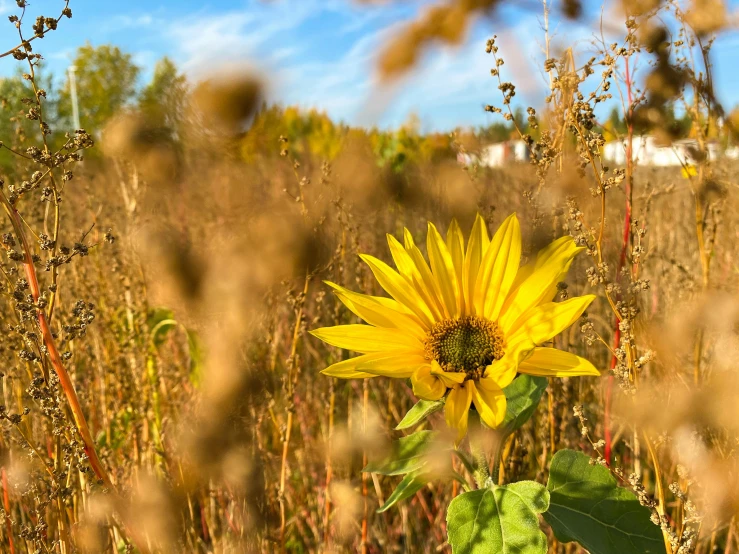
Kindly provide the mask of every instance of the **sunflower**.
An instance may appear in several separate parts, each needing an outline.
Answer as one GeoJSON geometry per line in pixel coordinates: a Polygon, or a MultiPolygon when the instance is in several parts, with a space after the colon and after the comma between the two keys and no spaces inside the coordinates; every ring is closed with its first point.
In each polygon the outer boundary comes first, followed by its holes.
{"type": "Polygon", "coordinates": [[[427,246],[428,264],[408,230],[404,230],[404,244],[388,234],[388,243],[397,271],[373,256],[359,255],[391,298],[363,295],[327,281],[344,305],[368,324],[341,325],[313,330],[311,334],[331,345],[362,354],[332,365],[321,372],[327,375],[345,379],[381,376],[410,379],[414,393],[420,399],[437,400],[446,396],[444,411],[447,425],[457,430],[457,442],[466,435],[469,410],[472,403],[486,427],[497,428],[506,414],[506,398],[503,390],[519,373],[549,377],[566,377],[601,374],[590,362],[576,355],[544,345],[575,322],[595,298],[592,294],[553,303],[558,283],[564,279],[574,258],[581,250],[569,236],[558,239],[542,249],[531,263],[520,268],[521,246],[520,225],[515,214],[509,216],[490,240],[483,218],[478,214],[466,245],[459,225],[453,219],[444,240],[433,224],[428,223],[427,246]]]}

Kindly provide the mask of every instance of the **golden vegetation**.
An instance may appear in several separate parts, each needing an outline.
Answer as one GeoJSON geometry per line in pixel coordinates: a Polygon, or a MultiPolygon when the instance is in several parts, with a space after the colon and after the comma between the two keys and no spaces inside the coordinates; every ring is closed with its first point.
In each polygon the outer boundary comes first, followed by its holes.
{"type": "MultiPolygon", "coordinates": [[[[261,86],[253,76],[231,75],[190,86],[169,61],[139,99],[121,84],[114,114],[102,121],[80,114],[99,146],[83,131],[66,135],[70,116],[48,103],[34,52],[44,44],[24,35],[2,63],[18,63],[26,77],[0,85],[4,102],[0,156],[3,213],[0,311],[2,367],[0,543],[2,552],[355,552],[448,552],[445,509],[460,490],[458,482],[432,482],[396,508],[377,514],[398,479],[359,472],[399,435],[391,431],[416,400],[404,380],[339,381],[318,373],[348,354],[323,344],[306,332],[317,327],[358,322],[321,281],[380,295],[381,291],[357,253],[370,253],[387,261],[385,233],[400,236],[406,226],[420,244],[428,220],[444,227],[453,216],[468,230],[479,211],[493,230],[512,212],[519,214],[527,259],[552,240],[569,233],[588,253],[576,259],[558,297],[597,294],[584,320],[554,341],[555,347],[583,356],[604,372],[602,377],[552,380],[533,418],[506,440],[497,471],[501,484],[524,478],[545,482],[551,455],[564,447],[584,451],[609,468],[651,508],[669,554],[739,552],[736,358],[739,327],[736,162],[708,157],[709,141],[735,142],[738,112],[726,116],[712,90],[709,37],[727,25],[722,1],[696,1],[687,14],[677,2],[623,2],[624,25],[615,44],[597,43],[593,60],[547,51],[548,104],[518,118],[513,110],[515,87],[502,79],[504,53],[488,43],[494,81],[502,94],[490,104],[533,151],[531,163],[499,169],[459,166],[456,154],[479,149],[479,136],[419,134],[411,125],[393,132],[348,128],[317,112],[261,105],[261,86]],[[696,146],[690,168],[609,167],[602,157],[604,128],[631,148],[636,128],[670,139],[673,106],[688,115],[696,146]],[[608,127],[598,105],[614,94],[625,128],[608,127]],[[649,76],[643,92],[630,80],[637,54],[649,76]]],[[[450,0],[430,10],[396,37],[379,61],[386,78],[412,67],[428,43],[459,44],[473,18],[494,9],[496,1],[450,0]]],[[[96,68],[130,67],[121,52],[79,52],[96,68]]],[[[64,19],[46,18],[32,27],[36,37],[63,28],[64,19]]],[[[560,544],[548,530],[549,552],[579,553],[577,544],[560,544]]],[[[564,15],[577,18],[582,8],[571,0],[564,15]]],[[[435,414],[426,425],[443,429],[443,415],[435,414]]],[[[108,98],[90,88],[90,105],[108,98]]],[[[461,473],[467,471],[458,460],[443,459],[461,473]]]]}

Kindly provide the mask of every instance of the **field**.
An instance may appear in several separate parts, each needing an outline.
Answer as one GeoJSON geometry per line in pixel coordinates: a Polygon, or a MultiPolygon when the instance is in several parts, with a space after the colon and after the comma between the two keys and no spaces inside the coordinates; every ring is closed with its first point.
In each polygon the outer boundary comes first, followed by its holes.
{"type": "MultiPolygon", "coordinates": [[[[107,83],[127,99],[116,108],[97,87],[106,69],[136,75],[130,58],[113,48],[84,46],[77,53],[79,95],[91,109],[81,114],[87,130],[73,130],[69,83],[55,91],[41,64],[45,33],[63,33],[69,14],[35,21],[18,1],[20,38],[0,63],[18,65],[21,76],[0,80],[0,202],[3,206],[0,313],[2,370],[0,551],[11,553],[231,553],[242,552],[483,553],[702,554],[739,552],[739,477],[736,355],[739,350],[739,245],[736,159],[708,156],[709,144],[729,150],[739,137],[739,113],[719,104],[711,87],[710,36],[726,29],[713,2],[697,2],[688,12],[677,2],[627,2],[617,44],[601,44],[593,61],[568,50],[541,59],[551,88],[548,105],[516,110],[515,87],[502,79],[504,53],[491,38],[487,46],[496,90],[487,111],[500,114],[500,124],[484,129],[425,134],[412,124],[389,131],[335,123],[322,112],[266,104],[258,76],[241,73],[190,83],[169,59],[159,63],[152,82],[140,91],[129,83],[107,83]],[[527,292],[563,306],[594,294],[561,330],[533,343],[513,364],[512,382],[489,385],[508,398],[499,412],[475,401],[455,417],[450,399],[468,384],[481,395],[484,380],[508,358],[487,353],[482,368],[460,370],[451,360],[469,360],[464,349],[442,360],[430,333],[419,342],[443,369],[439,395],[421,395],[420,372],[375,363],[377,373],[344,380],[320,372],[353,356],[316,329],[345,325],[383,321],[402,315],[410,328],[423,318],[405,298],[425,294],[444,311],[447,291],[439,264],[457,255],[450,237],[437,253],[428,222],[444,237],[455,236],[454,220],[464,236],[451,303],[461,302],[456,321],[470,341],[482,340],[465,326],[465,279],[474,237],[520,226],[520,264],[547,264],[537,253],[562,236],[572,250],[572,266],[527,292]],[[690,159],[675,167],[651,167],[630,162],[629,147],[640,134],[695,141],[690,159]],[[325,283],[387,298],[365,253],[391,265],[414,255],[411,238],[431,265],[426,282],[420,262],[399,268],[395,304],[367,304],[325,283]],[[476,153],[495,134],[526,141],[531,161],[496,168],[459,164],[459,154],[476,153]],[[534,348],[554,347],[579,360],[581,372],[532,373],[534,348]],[[624,140],[626,165],[611,168],[601,157],[604,143],[624,140]],[[638,52],[645,84],[629,80],[638,52]],[[397,238],[401,254],[388,248],[388,234],[397,238]],[[610,117],[598,104],[616,106],[610,117]]],[[[430,41],[454,45],[472,20],[498,3],[458,1],[441,4],[398,32],[378,62],[386,79],[407,70],[430,41]]],[[[520,286],[496,277],[492,260],[489,298],[520,286]]],[[[391,345],[406,329],[395,324],[383,337],[391,345]]],[[[564,17],[578,18],[577,2],[564,2],[564,17]]],[[[513,330],[503,347],[513,352],[513,330]]]]}

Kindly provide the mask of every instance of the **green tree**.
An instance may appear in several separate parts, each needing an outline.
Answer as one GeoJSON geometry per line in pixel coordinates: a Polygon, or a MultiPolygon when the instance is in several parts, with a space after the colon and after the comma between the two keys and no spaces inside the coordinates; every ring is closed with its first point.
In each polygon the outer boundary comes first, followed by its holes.
{"type": "MultiPolygon", "coordinates": [[[[36,145],[40,136],[37,122],[27,118],[28,106],[23,100],[34,98],[34,93],[28,81],[22,79],[23,68],[19,68],[13,77],[0,78],[0,139],[6,146],[19,150],[23,150],[32,144],[36,145]]],[[[48,122],[54,132],[49,140],[52,145],[56,144],[60,134],[56,128],[57,116],[57,104],[52,87],[52,76],[47,74],[42,74],[40,67],[36,68],[38,86],[46,91],[46,100],[43,105],[44,113],[44,120],[48,122]]],[[[18,160],[5,149],[0,149],[0,167],[4,172],[11,173],[14,165],[18,160]]]]}
{"type": "Polygon", "coordinates": [[[529,131],[528,126],[529,128],[527,117],[524,110],[521,106],[517,106],[514,111],[513,116],[515,124],[513,130],[517,129],[523,133],[528,133],[529,131]]]}
{"type": "Polygon", "coordinates": [[[522,132],[535,135],[534,138],[538,138],[538,133],[533,133],[534,130],[529,128],[528,118],[522,107],[518,105],[513,112],[513,120],[507,121],[497,121],[487,126],[480,127],[477,132],[478,137],[485,141],[494,143],[507,141],[511,139],[519,139],[518,129],[522,132]]]}
{"type": "Polygon", "coordinates": [[[624,136],[627,132],[627,126],[626,121],[622,118],[620,109],[614,106],[611,111],[607,121],[608,129],[615,134],[619,136],[624,136]]]}
{"type": "Polygon", "coordinates": [[[156,63],[151,81],[142,91],[139,98],[139,106],[146,116],[154,125],[167,129],[171,134],[172,138],[176,138],[184,115],[189,87],[185,76],[178,72],[178,68],[170,58],[164,57],[156,63]]]}
{"type": "MultiPolygon", "coordinates": [[[[109,45],[95,47],[88,43],[79,48],[73,62],[76,69],[77,93],[81,126],[91,133],[98,133],[110,118],[134,100],[136,92],[136,83],[140,70],[133,62],[131,55],[123,52],[117,47],[109,45]]],[[[72,106],[69,75],[60,94],[59,112],[61,117],[71,120],[72,106]]]]}
{"type": "Polygon", "coordinates": [[[487,142],[496,143],[506,141],[511,137],[511,133],[513,129],[512,125],[506,123],[501,121],[497,121],[487,126],[481,127],[478,131],[479,137],[487,142]]]}
{"type": "Polygon", "coordinates": [[[664,111],[664,124],[670,135],[676,139],[683,139],[689,137],[693,124],[692,116],[688,112],[683,110],[683,111],[679,117],[676,113],[674,102],[665,106],[664,111]]]}

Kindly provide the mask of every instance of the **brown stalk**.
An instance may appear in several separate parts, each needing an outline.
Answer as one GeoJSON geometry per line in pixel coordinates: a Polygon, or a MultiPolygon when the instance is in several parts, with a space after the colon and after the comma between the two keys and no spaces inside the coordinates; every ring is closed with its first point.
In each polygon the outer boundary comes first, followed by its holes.
{"type": "MultiPolygon", "coordinates": [[[[37,107],[39,111],[39,128],[45,153],[50,156],[51,154],[44,126],[44,111],[42,98],[36,85],[36,80],[35,65],[28,56],[26,60],[28,64],[30,77],[29,81],[32,87],[37,107]]],[[[56,256],[58,249],[58,243],[61,217],[58,188],[53,171],[54,165],[50,164],[44,176],[48,175],[53,192],[54,198],[54,227],[52,235],[52,256],[56,256]]],[[[53,285],[48,303],[47,322],[51,322],[56,301],[57,296],[56,289],[58,274],[58,266],[54,265],[51,270],[52,276],[51,280],[53,285]]],[[[26,41],[19,26],[19,35],[22,41],[26,41]]],[[[67,0],[65,6],[68,7],[69,0],[67,0]]],[[[61,15],[57,21],[61,20],[61,15]]]]}
{"type": "Polygon", "coordinates": [[[332,442],[334,427],[334,421],[335,403],[336,397],[333,379],[330,385],[329,416],[328,439],[328,443],[326,459],[326,474],[325,489],[324,493],[325,497],[324,526],[324,546],[327,547],[330,541],[330,519],[332,508],[332,502],[330,492],[330,488],[333,475],[333,470],[331,453],[332,447],[332,442]]]}
{"type": "MultiPolygon", "coordinates": [[[[368,518],[369,514],[368,493],[368,473],[363,471],[362,479],[363,514],[361,528],[361,554],[368,554],[368,518]]],[[[362,406],[363,424],[363,432],[367,434],[367,422],[369,394],[369,379],[363,380],[363,402],[362,406]]],[[[367,466],[368,460],[366,449],[363,449],[363,467],[367,466]]]]}
{"type": "MultiPolygon", "coordinates": [[[[75,423],[83,441],[84,448],[94,472],[107,488],[115,490],[112,482],[98,456],[94,446],[94,442],[73,384],[65,368],[58,350],[44,311],[38,310],[37,317],[44,344],[48,352],[49,358],[61,385],[74,418],[75,423]]],[[[40,289],[30,247],[27,240],[18,211],[11,205],[3,191],[0,191],[0,200],[10,219],[15,232],[21,242],[24,256],[23,267],[35,302],[40,298],[40,289]]]]}
{"type": "MultiPolygon", "coordinates": [[[[58,378],[70,409],[72,413],[75,425],[83,442],[83,449],[96,476],[113,495],[117,505],[122,500],[119,496],[116,489],[99,457],[95,448],[94,441],[73,383],[63,363],[45,314],[44,310],[37,310],[37,318],[43,341],[46,348],[50,362],[58,378]]],[[[10,204],[4,192],[0,189],[0,202],[6,210],[14,230],[20,241],[22,246],[24,258],[23,264],[25,272],[34,301],[38,302],[40,295],[40,289],[30,247],[23,229],[21,218],[14,206],[10,204]]],[[[141,553],[151,552],[141,537],[137,535],[135,541],[141,553]]]]}
{"type": "MultiPolygon", "coordinates": [[[[288,458],[294,414],[293,398],[294,392],[294,372],[296,368],[296,358],[304,307],[304,302],[301,302],[296,315],[296,319],[293,331],[292,343],[290,355],[290,365],[287,378],[287,392],[288,402],[286,428],[283,446],[280,475],[279,501],[280,505],[280,529],[279,533],[281,550],[285,552],[286,528],[286,509],[285,496],[287,473],[287,458],[288,458]]],[[[306,272],[303,294],[303,299],[307,295],[310,281],[310,275],[306,272]]]]}
{"type": "MultiPolygon", "coordinates": [[[[643,437],[653,464],[654,470],[654,476],[656,492],[658,503],[657,512],[664,518],[666,514],[666,506],[665,495],[662,480],[662,473],[657,454],[651,441],[646,433],[644,433],[643,437]]],[[[673,552],[671,541],[667,532],[663,531],[663,538],[667,554],[672,554],[673,552]]]]}
{"type": "MultiPolygon", "coordinates": [[[[53,29],[47,27],[43,35],[36,35],[27,40],[23,40],[20,44],[3,53],[0,53],[0,58],[6,57],[12,54],[31,42],[37,38],[43,38],[48,31],[53,29]]],[[[65,0],[65,6],[60,16],[55,19],[58,24],[64,16],[64,14],[68,8],[69,4],[69,0],[65,0]]]]}

